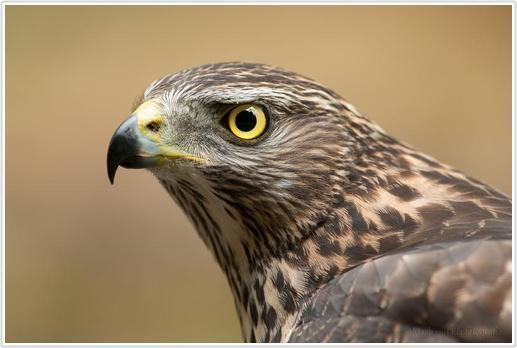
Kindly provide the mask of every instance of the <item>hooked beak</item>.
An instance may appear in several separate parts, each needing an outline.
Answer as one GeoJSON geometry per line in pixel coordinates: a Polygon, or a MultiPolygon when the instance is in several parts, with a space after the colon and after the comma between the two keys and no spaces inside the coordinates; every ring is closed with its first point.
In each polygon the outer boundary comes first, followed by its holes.
{"type": "Polygon", "coordinates": [[[111,183],[114,184],[114,179],[118,166],[135,169],[146,168],[156,165],[160,159],[159,153],[155,144],[141,135],[137,127],[137,117],[134,115],[124,121],[115,132],[111,139],[108,151],[107,160],[108,177],[111,183]]]}
{"type": "Polygon", "coordinates": [[[118,127],[111,139],[108,150],[107,159],[107,168],[109,180],[113,185],[115,176],[118,166],[126,168],[137,169],[155,167],[163,164],[169,159],[183,159],[199,161],[203,161],[201,158],[187,154],[173,146],[165,145],[161,142],[160,130],[165,123],[162,116],[157,114],[155,104],[149,101],[142,104],[135,112],[118,127]]]}

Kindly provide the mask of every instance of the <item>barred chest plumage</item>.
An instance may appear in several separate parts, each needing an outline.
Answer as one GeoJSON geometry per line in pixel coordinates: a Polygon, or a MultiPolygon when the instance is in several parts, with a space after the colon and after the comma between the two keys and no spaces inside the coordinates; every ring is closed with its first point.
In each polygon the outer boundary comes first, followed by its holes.
{"type": "Polygon", "coordinates": [[[243,336],[247,342],[274,342],[286,341],[299,315],[293,295],[303,293],[302,284],[290,284],[291,276],[303,277],[296,268],[270,258],[257,258],[253,256],[253,242],[243,228],[239,212],[233,207],[220,199],[221,195],[206,179],[194,175],[189,171],[178,169],[172,178],[166,172],[164,177],[158,176],[161,183],[176,202],[185,212],[195,227],[204,243],[211,251],[226,276],[234,298],[243,336]],[[285,291],[287,287],[292,287],[291,293],[285,291]],[[290,275],[286,278],[282,276],[285,271],[290,275]]]}

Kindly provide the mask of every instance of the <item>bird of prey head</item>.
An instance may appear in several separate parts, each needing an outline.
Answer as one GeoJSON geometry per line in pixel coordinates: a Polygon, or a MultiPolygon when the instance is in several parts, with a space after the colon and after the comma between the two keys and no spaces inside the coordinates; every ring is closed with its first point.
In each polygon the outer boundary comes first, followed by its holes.
{"type": "MultiPolygon", "coordinates": [[[[331,321],[323,309],[307,320],[307,311],[316,295],[353,268],[423,243],[432,245],[469,238],[487,238],[495,234],[506,235],[507,228],[500,218],[511,216],[507,198],[490,188],[392,138],[334,92],[309,79],[294,73],[264,65],[233,62],[201,66],[166,76],[150,84],[132,115],[118,127],[111,141],[108,153],[108,176],[113,183],[117,167],[149,169],[186,213],[225,273],[233,292],[245,339],[249,341],[284,341],[295,338],[309,341],[310,324],[319,320],[331,321]]],[[[402,328],[398,319],[385,320],[381,325],[387,332],[382,341],[392,336],[395,341],[414,336],[393,336],[392,331],[405,333],[419,323],[405,320],[402,328]]],[[[355,336],[345,329],[337,341],[352,340],[369,341],[364,332],[355,336]]],[[[343,308],[342,317],[354,318],[358,314],[343,308]]],[[[367,332],[384,332],[370,323],[367,332]]],[[[506,267],[505,259],[494,268],[506,267]]],[[[476,289],[460,289],[469,294],[476,289]]],[[[458,264],[441,265],[450,268],[458,264]]],[[[502,309],[493,315],[500,316],[502,309]]]]}

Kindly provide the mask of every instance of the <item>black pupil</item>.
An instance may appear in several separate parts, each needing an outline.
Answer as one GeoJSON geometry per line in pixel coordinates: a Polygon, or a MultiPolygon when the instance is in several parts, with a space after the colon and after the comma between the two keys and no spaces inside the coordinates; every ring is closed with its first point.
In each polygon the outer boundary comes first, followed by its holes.
{"type": "Polygon", "coordinates": [[[244,132],[246,132],[250,131],[256,127],[257,121],[256,117],[254,113],[248,110],[243,110],[237,114],[235,121],[236,127],[240,130],[244,132]]]}

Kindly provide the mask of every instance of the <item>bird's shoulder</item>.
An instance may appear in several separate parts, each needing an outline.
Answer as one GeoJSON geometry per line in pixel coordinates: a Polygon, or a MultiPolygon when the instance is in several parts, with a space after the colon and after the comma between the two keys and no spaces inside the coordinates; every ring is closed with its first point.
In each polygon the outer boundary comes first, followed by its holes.
{"type": "MultiPolygon", "coordinates": [[[[470,178],[462,180],[440,174],[433,178],[433,190],[438,185],[446,185],[449,196],[441,198],[440,204],[415,201],[421,208],[417,209],[419,224],[409,219],[403,209],[389,209],[390,216],[381,216],[384,229],[367,220],[356,205],[346,204],[347,216],[352,217],[352,226],[364,227],[353,232],[359,242],[365,240],[362,247],[348,255],[349,260],[356,261],[318,289],[306,303],[296,326],[291,333],[290,340],[298,342],[390,342],[487,341],[511,341],[512,223],[512,205],[510,199],[490,187],[470,178]],[[382,237],[386,232],[396,235],[397,239],[382,237]],[[371,254],[364,257],[366,250],[371,254]]],[[[426,195],[421,190],[420,200],[426,195]]]]}
{"type": "Polygon", "coordinates": [[[390,342],[511,341],[511,223],[492,219],[497,231],[472,238],[452,238],[448,240],[439,239],[410,245],[365,262],[336,277],[316,292],[301,315],[298,325],[292,332],[290,340],[296,342],[390,342]]]}

